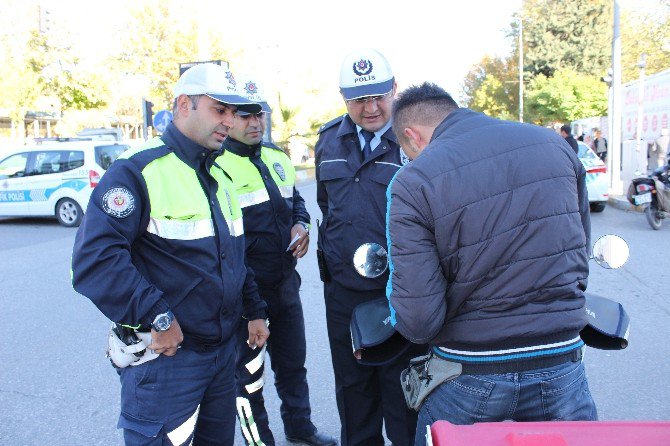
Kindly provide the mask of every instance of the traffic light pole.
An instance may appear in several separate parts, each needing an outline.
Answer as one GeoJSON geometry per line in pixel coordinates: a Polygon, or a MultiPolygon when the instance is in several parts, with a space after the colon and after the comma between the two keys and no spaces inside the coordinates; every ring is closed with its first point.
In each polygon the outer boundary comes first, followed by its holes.
{"type": "Polygon", "coordinates": [[[153,126],[153,103],[149,101],[144,97],[142,97],[142,102],[143,124],[143,136],[145,140],[148,140],[149,133],[148,129],[153,126]]]}

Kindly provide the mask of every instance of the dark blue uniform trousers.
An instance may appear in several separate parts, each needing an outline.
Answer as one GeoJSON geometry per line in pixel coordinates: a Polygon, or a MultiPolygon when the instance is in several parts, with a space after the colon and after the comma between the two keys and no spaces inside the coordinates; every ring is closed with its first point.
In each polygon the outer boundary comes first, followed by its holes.
{"type": "Polygon", "coordinates": [[[341,446],[381,446],[385,444],[382,434],[382,422],[385,428],[387,436],[394,446],[404,446],[413,444],[416,429],[417,413],[407,408],[400,382],[400,372],[409,365],[409,359],[417,353],[411,348],[407,355],[390,364],[381,366],[360,365],[354,357],[350,329],[350,323],[353,310],[358,304],[384,296],[384,290],[357,291],[346,288],[336,282],[332,281],[324,284],[327,324],[336,388],[336,399],[341,422],[341,446]]]}
{"type": "Polygon", "coordinates": [[[235,422],[235,336],[218,346],[203,352],[199,352],[182,348],[172,357],[161,355],[157,358],[144,364],[119,370],[122,388],[121,397],[121,412],[118,427],[123,428],[126,445],[149,446],[176,445],[215,445],[230,446],[234,444],[235,422]]]}
{"type": "MultiPolygon", "coordinates": [[[[271,359],[271,366],[275,376],[275,386],[281,401],[280,410],[286,436],[294,437],[308,437],[317,431],[311,421],[311,413],[305,365],[306,351],[304,317],[299,295],[300,279],[298,272],[294,272],[277,287],[271,290],[260,288],[259,292],[268,305],[269,324],[270,336],[266,347],[271,359]]],[[[265,354],[264,350],[252,349],[247,345],[248,335],[247,320],[240,324],[238,332],[237,387],[237,407],[241,430],[247,444],[255,444],[275,445],[274,439],[269,426],[268,415],[264,406],[263,387],[264,360],[265,354]]]]}

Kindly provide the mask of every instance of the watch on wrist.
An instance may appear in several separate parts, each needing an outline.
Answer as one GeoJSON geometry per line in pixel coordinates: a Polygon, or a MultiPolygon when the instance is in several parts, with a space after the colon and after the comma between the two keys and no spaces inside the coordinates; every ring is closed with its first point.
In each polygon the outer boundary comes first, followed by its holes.
{"type": "Polygon", "coordinates": [[[174,319],[174,315],[170,309],[167,312],[159,314],[155,317],[151,325],[152,329],[158,332],[163,332],[169,330],[170,327],[174,319]]]}
{"type": "Polygon", "coordinates": [[[305,222],[299,221],[298,224],[302,225],[307,233],[309,233],[311,224],[305,222]]]}

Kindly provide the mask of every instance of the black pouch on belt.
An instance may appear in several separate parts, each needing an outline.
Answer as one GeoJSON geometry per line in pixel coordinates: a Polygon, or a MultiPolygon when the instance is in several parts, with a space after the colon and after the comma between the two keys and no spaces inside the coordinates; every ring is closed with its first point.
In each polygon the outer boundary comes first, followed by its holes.
{"type": "MultiPolygon", "coordinates": [[[[331,277],[327,267],[325,256],[324,252],[318,247],[316,251],[318,265],[320,276],[321,281],[326,283],[331,281],[331,277]]],[[[317,218],[317,228],[318,232],[319,240],[322,240],[323,235],[322,233],[323,229],[321,224],[317,218]]]]}
{"type": "Polygon", "coordinates": [[[323,251],[317,248],[316,252],[318,265],[320,276],[321,281],[325,283],[331,281],[331,277],[329,273],[325,259],[325,255],[323,251]]]}
{"type": "Polygon", "coordinates": [[[407,405],[411,409],[418,411],[426,397],[436,388],[443,383],[461,375],[462,371],[462,364],[445,360],[430,353],[427,355],[415,358],[410,361],[410,366],[401,372],[401,384],[407,405]]]}

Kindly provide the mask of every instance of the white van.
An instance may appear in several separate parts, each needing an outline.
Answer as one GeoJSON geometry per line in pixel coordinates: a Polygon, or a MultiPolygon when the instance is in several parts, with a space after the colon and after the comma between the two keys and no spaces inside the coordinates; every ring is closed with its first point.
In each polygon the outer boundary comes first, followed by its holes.
{"type": "Polygon", "coordinates": [[[96,141],[88,139],[75,138],[49,139],[41,140],[36,145],[19,148],[0,159],[0,216],[55,216],[62,225],[70,227],[79,226],[93,189],[98,183],[101,177],[117,157],[130,146],[106,141],[96,141]]]}

